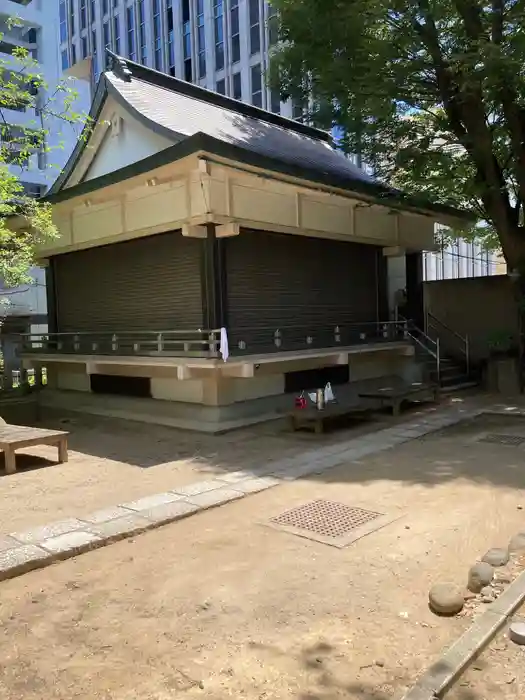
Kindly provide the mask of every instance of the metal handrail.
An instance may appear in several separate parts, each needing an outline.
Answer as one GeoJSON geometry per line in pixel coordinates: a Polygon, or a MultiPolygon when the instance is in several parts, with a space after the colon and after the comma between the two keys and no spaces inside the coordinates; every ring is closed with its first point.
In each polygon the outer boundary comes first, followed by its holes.
{"type": "MultiPolygon", "coordinates": [[[[190,330],[170,330],[166,331],[148,330],[92,332],[88,331],[47,333],[28,333],[20,335],[22,353],[35,352],[61,352],[79,354],[93,353],[114,355],[120,353],[136,355],[163,355],[216,356],[220,348],[221,329],[208,330],[199,328],[190,330]]],[[[399,340],[398,324],[391,321],[375,321],[370,322],[339,324],[284,325],[277,329],[273,326],[233,329],[229,337],[230,354],[248,354],[263,351],[282,352],[288,350],[344,347],[363,343],[393,341],[399,340]]]]}
{"type": "Polygon", "coordinates": [[[468,336],[463,336],[459,333],[453,329],[444,322],[429,311],[426,311],[427,318],[431,319],[440,326],[464,342],[468,339],[468,336]]]}
{"type": "Polygon", "coordinates": [[[184,352],[185,355],[216,356],[219,347],[220,329],[195,329],[189,330],[151,331],[147,330],[123,331],[114,332],[110,331],[92,332],[87,331],[48,333],[28,333],[20,335],[22,353],[52,351],[82,353],[102,352],[102,354],[114,354],[120,352],[135,354],[162,355],[184,352]]]}
{"type": "MultiPolygon", "coordinates": [[[[438,342],[429,336],[422,330],[416,326],[414,322],[401,315],[398,316],[399,320],[397,323],[407,327],[407,332],[412,336],[408,330],[410,328],[416,329],[420,335],[422,335],[431,345],[437,346],[438,342]]],[[[416,340],[418,339],[414,336],[416,340]]]]}
{"type": "Polygon", "coordinates": [[[26,333],[20,334],[20,337],[24,337],[73,336],[104,336],[111,337],[114,335],[149,335],[156,336],[160,334],[166,335],[170,334],[177,335],[198,334],[199,333],[205,334],[220,333],[222,329],[202,329],[183,330],[156,330],[152,331],[144,330],[116,331],[103,331],[99,332],[83,331],[77,331],[46,333],[26,333]]]}
{"type": "Polygon", "coordinates": [[[409,337],[432,357],[436,360],[436,374],[438,383],[440,382],[441,364],[441,354],[440,341],[439,337],[435,340],[422,330],[416,326],[413,322],[402,316],[397,313],[398,323],[402,325],[405,335],[409,337]],[[419,337],[409,330],[410,328],[414,329],[425,339],[425,343],[419,337]],[[429,344],[434,346],[435,350],[432,350],[429,344]]]}
{"type": "Polygon", "coordinates": [[[426,321],[427,331],[429,326],[435,327],[434,328],[437,332],[438,330],[437,326],[441,327],[460,341],[463,347],[460,347],[460,350],[465,357],[466,371],[468,376],[470,373],[470,342],[468,334],[464,336],[453,329],[427,309],[426,314],[426,321]]]}

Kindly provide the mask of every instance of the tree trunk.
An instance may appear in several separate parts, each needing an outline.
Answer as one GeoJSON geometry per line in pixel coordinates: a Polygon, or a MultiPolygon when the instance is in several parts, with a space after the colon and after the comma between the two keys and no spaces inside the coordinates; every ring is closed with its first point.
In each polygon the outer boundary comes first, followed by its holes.
{"type": "Polygon", "coordinates": [[[521,227],[514,227],[511,231],[507,230],[505,233],[500,235],[500,240],[502,244],[502,251],[507,264],[507,271],[511,280],[513,294],[516,304],[516,311],[518,323],[518,339],[517,337],[520,386],[521,391],[523,394],[524,386],[525,346],[524,329],[525,331],[525,230],[521,227]]]}

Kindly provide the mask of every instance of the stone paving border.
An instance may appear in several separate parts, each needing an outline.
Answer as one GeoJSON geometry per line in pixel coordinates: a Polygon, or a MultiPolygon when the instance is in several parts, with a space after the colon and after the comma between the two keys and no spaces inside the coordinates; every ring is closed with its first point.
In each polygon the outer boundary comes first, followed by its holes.
{"type": "Polygon", "coordinates": [[[461,676],[468,666],[473,662],[498,633],[507,623],[515,612],[525,600],[525,572],[522,572],[499,598],[488,606],[486,610],[454,644],[421,676],[417,682],[404,696],[403,700],[440,700],[461,676]]]}
{"type": "Polygon", "coordinates": [[[73,557],[79,554],[178,520],[210,508],[215,507],[308,475],[319,474],[340,464],[380,452],[487,412],[474,401],[467,400],[398,425],[336,444],[310,450],[302,454],[247,471],[239,471],[184,486],[105,509],[77,518],[70,518],[22,532],[16,532],[0,537],[0,581],[18,576],[31,570],[45,567],[56,561],[73,557]]]}

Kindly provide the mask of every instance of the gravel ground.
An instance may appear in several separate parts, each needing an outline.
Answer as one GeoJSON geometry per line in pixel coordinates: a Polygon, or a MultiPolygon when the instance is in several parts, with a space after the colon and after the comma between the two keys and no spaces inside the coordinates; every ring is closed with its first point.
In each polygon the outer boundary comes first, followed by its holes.
{"type": "MultiPolygon", "coordinates": [[[[65,424],[57,418],[44,423],[45,427],[70,431],[70,461],[64,465],[56,465],[56,447],[36,447],[21,451],[17,459],[18,473],[5,476],[0,462],[0,533],[18,531],[68,517],[73,517],[232,471],[251,468],[298,454],[316,447],[344,440],[394,424],[388,415],[378,415],[374,420],[324,436],[316,436],[310,433],[291,433],[282,420],[218,436],[205,435],[141,423],[88,416],[75,417],[65,424]]],[[[417,410],[405,414],[400,421],[419,415],[417,410]]],[[[425,406],[422,411],[433,411],[433,407],[425,406]]]]}
{"type": "MultiPolygon", "coordinates": [[[[446,700],[500,700],[520,700],[525,697],[525,647],[517,645],[510,641],[508,635],[508,629],[505,629],[471,666],[463,675],[452,690],[446,694],[446,700]]],[[[525,615],[525,607],[517,614],[522,620],[525,615]]]]}
{"type": "MultiPolygon", "coordinates": [[[[316,478],[292,482],[160,529],[1,584],[0,631],[0,697],[4,700],[162,700],[203,698],[257,700],[388,700],[398,697],[470,624],[470,617],[438,618],[427,609],[428,587],[441,580],[465,583],[468,567],[489,548],[503,544],[523,526],[525,498],[522,449],[478,442],[482,433],[509,430],[509,419],[486,419],[417,440],[375,456],[343,465],[316,478]],[[290,508],[319,498],[345,503],[399,518],[342,550],[268,527],[268,519],[290,508]]],[[[482,700],[473,694],[453,700],[482,700]]],[[[512,431],[525,429],[513,423],[512,431]]]]}

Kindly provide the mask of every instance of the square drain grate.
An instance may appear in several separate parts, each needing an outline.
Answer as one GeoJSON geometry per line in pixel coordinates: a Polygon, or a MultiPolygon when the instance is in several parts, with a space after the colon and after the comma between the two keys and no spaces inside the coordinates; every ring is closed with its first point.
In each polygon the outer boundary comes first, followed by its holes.
{"type": "Polygon", "coordinates": [[[488,434],[483,436],[480,441],[488,443],[495,444],[514,446],[520,446],[525,443],[525,436],[505,434],[488,434]]]}
{"type": "Polygon", "coordinates": [[[380,513],[322,499],[318,499],[294,508],[270,519],[270,525],[303,537],[339,547],[343,547],[378,529],[391,522],[395,519],[380,513]]]}

